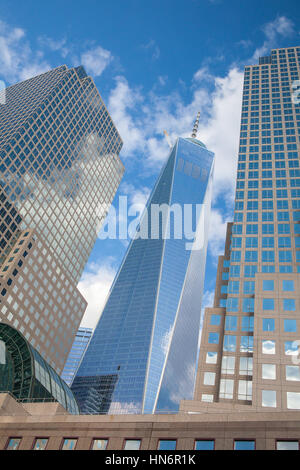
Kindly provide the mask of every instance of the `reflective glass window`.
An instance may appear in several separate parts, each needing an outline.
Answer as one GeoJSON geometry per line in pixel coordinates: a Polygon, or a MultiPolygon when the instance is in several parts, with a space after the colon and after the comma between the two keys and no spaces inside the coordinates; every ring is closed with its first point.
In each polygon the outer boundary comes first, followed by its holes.
{"type": "Polygon", "coordinates": [[[277,441],[276,444],[276,450],[299,450],[299,442],[298,440],[290,441],[292,440],[288,441],[282,440],[284,441],[277,441]]]}
{"type": "Polygon", "coordinates": [[[255,441],[253,440],[235,440],[234,443],[234,450],[255,450],[255,441]]]}
{"type": "Polygon", "coordinates": [[[300,393],[296,392],[287,392],[287,408],[290,409],[300,409],[300,393]]]}
{"type": "Polygon", "coordinates": [[[77,442],[77,439],[64,438],[61,450],[74,450],[76,446],[77,442]]]}
{"type": "Polygon", "coordinates": [[[283,299],[283,310],[286,311],[294,311],[296,310],[295,299],[283,299]]]}
{"type": "Polygon", "coordinates": [[[91,450],[106,450],[108,443],[108,439],[93,439],[92,443],[91,450]]]}
{"type": "Polygon", "coordinates": [[[293,381],[300,381],[300,367],[297,365],[286,365],[286,380],[293,381]]]}
{"type": "Polygon", "coordinates": [[[176,450],[176,440],[159,440],[158,443],[158,450],[176,450]]]}
{"type": "Polygon", "coordinates": [[[262,406],[267,407],[276,407],[276,391],[268,390],[262,390],[262,406]]]}
{"type": "Polygon", "coordinates": [[[36,438],[34,444],[33,450],[45,450],[48,442],[48,438],[36,438]]]}
{"type": "Polygon", "coordinates": [[[21,438],[10,438],[6,446],[6,450],[17,450],[20,444],[21,440],[21,438]]]}
{"type": "Polygon", "coordinates": [[[262,379],[271,380],[275,380],[276,378],[276,365],[274,364],[262,364],[262,379]]]}
{"type": "Polygon", "coordinates": [[[262,340],[262,353],[265,354],[275,354],[276,352],[276,348],[275,341],[271,340],[262,340]]]}
{"type": "Polygon", "coordinates": [[[263,318],[262,321],[262,330],[265,331],[275,331],[275,319],[271,318],[263,318]]]}
{"type": "Polygon", "coordinates": [[[263,298],[263,310],[274,310],[274,299],[265,298],[264,300],[263,298]]]}
{"type": "Polygon", "coordinates": [[[124,450],[138,450],[140,449],[141,441],[142,440],[136,439],[127,439],[126,441],[125,439],[124,450]]]}
{"type": "Polygon", "coordinates": [[[296,332],[297,330],[297,323],[295,319],[284,319],[284,331],[287,332],[296,332]]]}
{"type": "Polygon", "coordinates": [[[195,443],[195,450],[214,450],[214,440],[196,440],[195,443]]]}

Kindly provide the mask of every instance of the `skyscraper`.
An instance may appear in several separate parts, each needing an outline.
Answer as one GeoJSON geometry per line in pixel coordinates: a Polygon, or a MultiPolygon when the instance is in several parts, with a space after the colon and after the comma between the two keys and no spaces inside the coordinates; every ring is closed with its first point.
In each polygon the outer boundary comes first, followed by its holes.
{"type": "Polygon", "coordinates": [[[76,286],[97,236],[97,232],[105,215],[104,207],[111,203],[125,169],[118,156],[122,143],[117,131],[91,78],[86,75],[83,67],[70,68],[62,66],[46,73],[7,88],[5,103],[0,105],[0,218],[0,261],[1,265],[0,278],[0,320],[19,330],[29,342],[57,372],[61,372],[87,304],[76,286]]]}
{"type": "Polygon", "coordinates": [[[195,400],[210,402],[215,412],[219,408],[211,403],[219,402],[244,405],[244,411],[249,409],[274,411],[300,409],[300,368],[299,364],[300,302],[300,178],[299,155],[300,109],[298,95],[300,67],[300,47],[272,50],[270,56],[260,58],[259,65],[249,66],[245,68],[234,221],[228,225],[225,253],[219,260],[214,306],[206,310],[201,343],[195,400]]]}
{"type": "Polygon", "coordinates": [[[202,293],[204,277],[214,155],[196,138],[178,138],[173,148],[150,196],[137,232],[132,240],[111,288],[107,302],[73,383],[72,387],[83,413],[151,413],[164,410],[177,410],[181,398],[192,396],[195,376],[202,293]],[[186,230],[189,209],[194,209],[197,203],[200,209],[194,218],[195,228],[190,237],[186,230]]]}
{"type": "Polygon", "coordinates": [[[80,327],[77,332],[71,349],[63,370],[61,376],[64,381],[70,386],[74,378],[76,372],[85,352],[92,334],[93,330],[92,328],[80,327]]]}

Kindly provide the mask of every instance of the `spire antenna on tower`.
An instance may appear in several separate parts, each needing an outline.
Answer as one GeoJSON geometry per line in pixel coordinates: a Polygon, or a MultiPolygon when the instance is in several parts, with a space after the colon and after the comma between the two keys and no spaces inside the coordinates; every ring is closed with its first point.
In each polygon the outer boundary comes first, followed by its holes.
{"type": "Polygon", "coordinates": [[[197,115],[194,125],[193,130],[191,136],[192,138],[196,138],[197,136],[198,127],[200,115],[200,110],[197,114],[197,115]]]}

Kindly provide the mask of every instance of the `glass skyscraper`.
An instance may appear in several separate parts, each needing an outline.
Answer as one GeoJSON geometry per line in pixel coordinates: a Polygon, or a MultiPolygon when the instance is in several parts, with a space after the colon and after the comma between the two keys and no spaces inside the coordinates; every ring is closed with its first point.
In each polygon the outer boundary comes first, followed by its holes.
{"type": "Polygon", "coordinates": [[[91,328],[80,327],[77,332],[73,344],[61,375],[62,379],[70,386],[74,378],[76,372],[85,352],[88,345],[90,339],[92,335],[93,329],[91,328]]]}
{"type": "Polygon", "coordinates": [[[281,411],[280,410],[300,409],[300,375],[299,354],[300,315],[300,177],[299,154],[300,116],[299,82],[300,74],[300,47],[272,50],[270,56],[260,58],[259,64],[245,67],[240,139],[235,204],[234,221],[228,225],[225,253],[219,260],[214,306],[206,310],[200,352],[195,399],[210,404],[217,410],[213,403],[219,402],[244,405],[244,411],[248,409],[281,411]]]}
{"type": "Polygon", "coordinates": [[[202,294],[205,268],[208,226],[209,222],[214,155],[199,140],[192,138],[178,138],[150,196],[136,233],[129,247],[111,288],[108,299],[72,386],[82,413],[150,413],[178,409],[180,399],[192,396],[195,376],[202,294]],[[186,231],[189,212],[197,204],[200,209],[194,217],[194,230],[190,237],[186,231]],[[159,208],[158,218],[153,217],[153,210],[159,208]],[[184,224],[184,234],[179,234],[184,224]]]}
{"type": "Polygon", "coordinates": [[[0,320],[19,330],[30,343],[59,374],[62,370],[86,307],[86,302],[76,287],[97,236],[97,232],[105,216],[105,208],[110,205],[124,172],[124,168],[118,156],[123,144],[91,77],[87,76],[83,67],[70,68],[62,66],[46,73],[9,87],[5,91],[6,100],[0,108],[0,320]]]}

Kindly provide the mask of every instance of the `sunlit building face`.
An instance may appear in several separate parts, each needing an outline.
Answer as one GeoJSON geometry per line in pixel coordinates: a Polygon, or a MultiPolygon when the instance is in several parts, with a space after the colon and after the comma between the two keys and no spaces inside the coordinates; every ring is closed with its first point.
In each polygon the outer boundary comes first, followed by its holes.
{"type": "Polygon", "coordinates": [[[214,307],[206,310],[201,342],[195,399],[204,402],[222,402],[252,406],[258,409],[282,410],[300,409],[299,321],[300,301],[300,237],[300,175],[299,152],[300,116],[300,47],[272,50],[270,56],[260,58],[258,65],[245,67],[234,219],[228,226],[225,253],[219,260],[214,307]],[[215,373],[215,381],[207,379],[215,373]]]}

